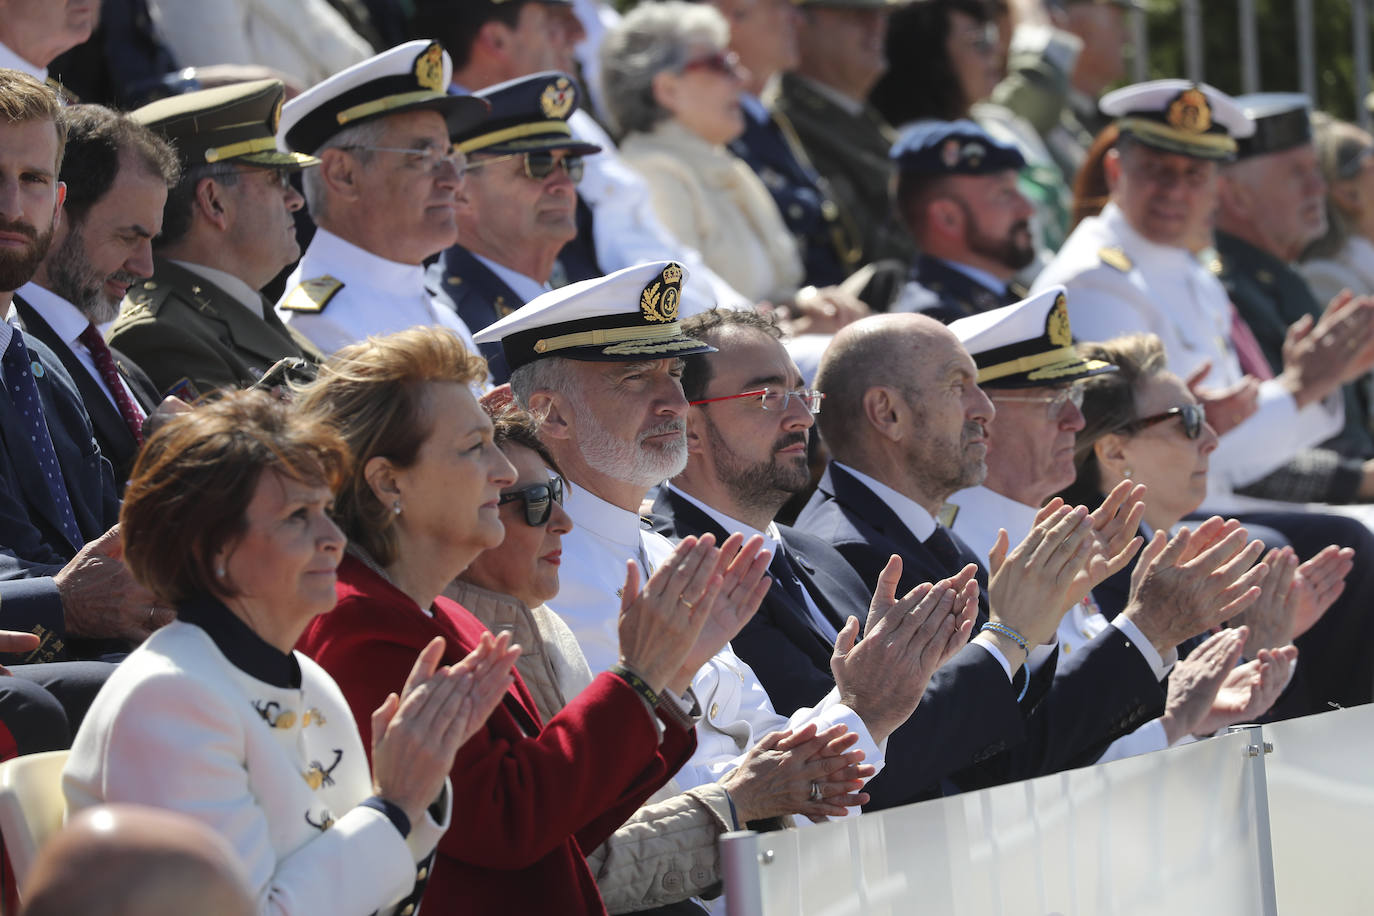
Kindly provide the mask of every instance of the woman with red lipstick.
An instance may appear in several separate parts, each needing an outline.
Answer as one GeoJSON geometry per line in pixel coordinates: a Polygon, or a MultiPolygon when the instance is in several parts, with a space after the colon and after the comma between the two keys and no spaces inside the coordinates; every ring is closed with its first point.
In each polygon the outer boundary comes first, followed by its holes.
{"type": "Polygon", "coordinates": [[[441,645],[433,640],[410,652],[408,675],[369,712],[371,767],[350,710],[327,673],[291,648],[311,619],[332,609],[344,537],[329,516],[333,489],[346,474],[347,449],[334,432],[261,392],[241,392],[173,419],[148,440],[135,466],[120,518],[127,562],[137,580],[178,613],[177,621],[159,630],[117,667],[85,717],[64,772],[64,790],[71,810],[123,801],[181,811],[219,831],[236,848],[263,914],[413,912],[435,844],[451,820],[446,778],[456,751],[478,729],[504,694],[514,657],[505,637],[484,640],[468,662],[436,670],[441,645]]]}
{"type": "MultiPolygon", "coordinates": [[[[637,569],[627,573],[620,619],[621,663],[597,677],[547,722],[519,677],[483,729],[458,752],[451,773],[456,828],[441,838],[424,903],[425,914],[549,913],[596,914],[606,913],[585,858],[685,762],[696,745],[691,720],[681,701],[667,691],[710,616],[749,616],[767,589],[757,545],[725,555],[708,539],[685,541],[640,590],[637,569]]],[[[493,425],[469,388],[486,377],[485,361],[466,352],[455,336],[432,329],[414,328],[346,347],[329,360],[298,403],[303,411],[336,427],[355,454],[355,466],[336,500],[336,514],[351,543],[339,570],[338,607],[310,627],[299,645],[336,678],[365,736],[370,711],[407,681],[406,659],[437,636],[445,637],[445,662],[490,636],[479,619],[440,593],[482,552],[504,540],[502,491],[516,484],[516,470],[493,441],[493,425]]]]}

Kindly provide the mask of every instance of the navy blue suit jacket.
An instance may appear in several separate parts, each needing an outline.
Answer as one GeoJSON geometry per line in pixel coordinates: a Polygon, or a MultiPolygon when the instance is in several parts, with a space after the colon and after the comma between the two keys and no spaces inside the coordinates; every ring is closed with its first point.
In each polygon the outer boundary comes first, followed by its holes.
{"type": "MultiPolygon", "coordinates": [[[[943,789],[977,787],[1017,778],[1008,771],[1005,751],[1026,739],[1025,719],[1012,686],[1000,664],[980,646],[967,646],[935,674],[912,717],[888,739],[885,770],[868,784],[871,811],[938,796],[943,789]]],[[[817,631],[806,608],[798,606],[775,581],[758,612],[731,645],[755,671],[777,710],[784,715],[817,703],[835,686],[829,664],[833,645],[817,631]]],[[[851,614],[865,621],[873,590],[830,545],[796,528],[778,526],[789,557],[810,597],[837,627],[851,614]]],[[[654,504],[654,529],[674,539],[711,532],[721,539],[728,535],[708,514],[665,488],[654,504]]],[[[1033,684],[1027,698],[1044,690],[1045,683],[1033,684]]]]}
{"type": "Polygon", "coordinates": [[[919,284],[940,299],[937,304],[921,309],[922,312],[946,324],[965,317],[1013,304],[1023,298],[1026,291],[1022,287],[1010,285],[1000,293],[985,286],[940,258],[923,254],[916,259],[908,279],[919,284]]]}
{"type": "MultiPolygon", "coordinates": [[[[466,249],[456,244],[445,251],[429,269],[428,281],[431,288],[457,312],[474,335],[524,305],[524,301],[498,276],[466,249]]],[[[498,385],[509,381],[510,372],[500,342],[479,345],[480,352],[487,360],[493,383],[498,385]]]]}
{"type": "MultiPolygon", "coordinates": [[[[1027,740],[1009,751],[1002,770],[1009,779],[1024,779],[1094,762],[1112,741],[1163,713],[1165,692],[1136,648],[1113,626],[1091,641],[1084,650],[1043,665],[1033,675],[1027,701],[1034,697],[1035,685],[1048,676],[1052,678],[1038,698],[1027,705],[1027,740]]],[[[887,504],[847,471],[831,463],[797,523],[811,534],[833,545],[866,581],[873,581],[894,552],[904,560],[899,595],[921,583],[950,575],[957,570],[944,568],[887,504]]],[[[971,550],[951,532],[962,553],[973,559],[971,550]]]]}
{"type": "Polygon", "coordinates": [[[801,246],[806,282],[819,287],[838,284],[857,268],[859,240],[846,229],[843,216],[825,189],[824,181],[806,161],[798,143],[789,139],[771,117],[759,117],[753,106],[743,105],[745,132],[729,144],[729,149],[749,165],[767,187],[788,227],[801,246]]]}

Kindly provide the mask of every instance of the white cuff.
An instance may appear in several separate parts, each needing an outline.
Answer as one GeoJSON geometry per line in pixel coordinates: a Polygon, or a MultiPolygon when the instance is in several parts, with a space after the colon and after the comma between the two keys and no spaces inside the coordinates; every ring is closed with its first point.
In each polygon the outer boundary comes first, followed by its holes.
{"type": "Polygon", "coordinates": [[[1171,648],[1167,656],[1162,657],[1152,644],[1132,621],[1123,615],[1118,615],[1112,623],[1138,651],[1149,666],[1156,679],[1161,681],[1165,679],[1178,659],[1176,648],[1171,648]]]}

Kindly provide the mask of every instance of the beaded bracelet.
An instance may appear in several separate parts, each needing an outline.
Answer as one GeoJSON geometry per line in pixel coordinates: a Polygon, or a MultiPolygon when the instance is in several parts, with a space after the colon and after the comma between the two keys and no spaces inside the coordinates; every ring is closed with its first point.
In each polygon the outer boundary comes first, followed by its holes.
{"type": "Polygon", "coordinates": [[[1028,657],[1029,653],[1028,641],[1015,630],[1001,623],[993,621],[987,621],[981,625],[980,631],[991,631],[1007,637],[1017,644],[1028,657]]]}
{"type": "Polygon", "coordinates": [[[639,676],[623,665],[617,664],[610,667],[609,671],[624,681],[644,699],[652,709],[657,709],[660,702],[659,694],[639,676]]]}

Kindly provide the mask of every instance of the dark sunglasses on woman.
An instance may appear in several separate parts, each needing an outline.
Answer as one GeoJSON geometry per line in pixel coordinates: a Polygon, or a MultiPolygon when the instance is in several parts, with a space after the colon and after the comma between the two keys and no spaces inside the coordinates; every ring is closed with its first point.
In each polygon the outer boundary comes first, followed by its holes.
{"type": "Polygon", "coordinates": [[[554,501],[562,505],[563,499],[563,479],[555,477],[546,483],[535,484],[503,494],[498,498],[501,505],[518,500],[524,503],[524,517],[527,524],[533,527],[540,527],[548,522],[554,501]]]}
{"type": "Polygon", "coordinates": [[[1161,413],[1142,418],[1122,426],[1119,430],[1134,433],[1177,416],[1181,418],[1184,434],[1190,441],[1199,438],[1206,419],[1205,406],[1198,404],[1189,404],[1171,408],[1161,413]]]}

